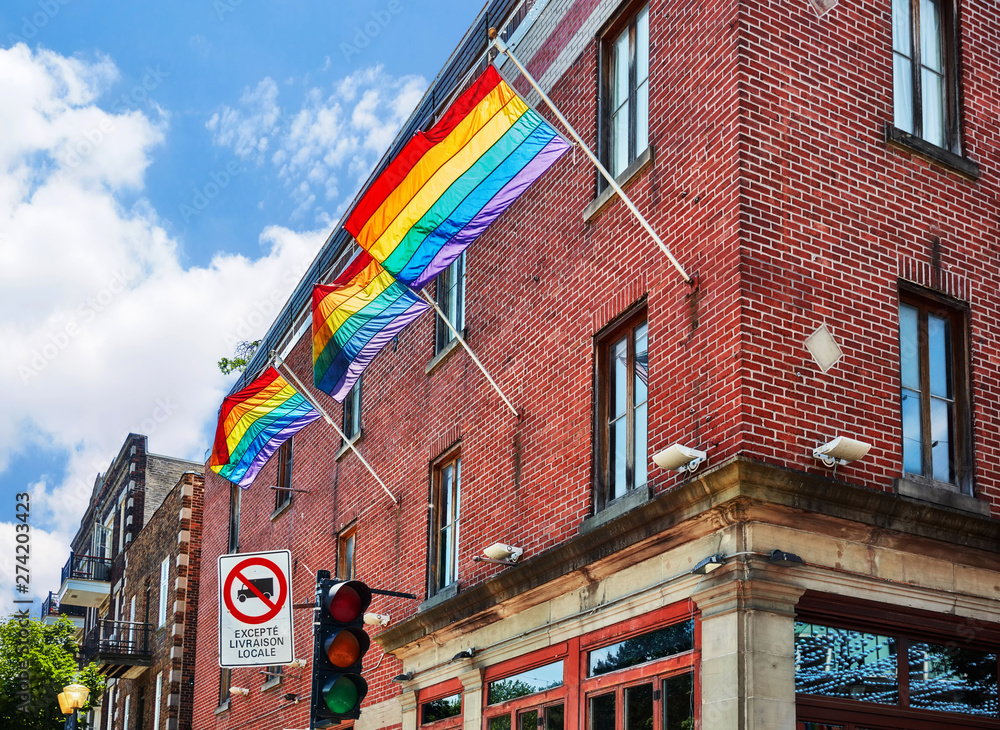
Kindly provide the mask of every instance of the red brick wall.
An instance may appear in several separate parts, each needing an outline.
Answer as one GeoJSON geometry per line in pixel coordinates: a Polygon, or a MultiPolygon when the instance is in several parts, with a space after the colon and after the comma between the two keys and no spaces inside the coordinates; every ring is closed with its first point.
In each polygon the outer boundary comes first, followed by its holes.
{"type": "Polygon", "coordinates": [[[973,397],[975,406],[976,483],[983,499],[999,504],[995,453],[998,447],[995,343],[998,335],[997,196],[998,135],[997,130],[1000,18],[995,5],[960,2],[964,154],[981,165],[982,178],[974,183],[884,144],[882,125],[893,117],[890,3],[882,2],[842,3],[821,21],[802,3],[747,2],[740,13],[743,122],[741,161],[745,171],[741,195],[743,299],[741,449],[747,455],[806,471],[828,473],[805,453],[836,434],[854,435],[874,445],[866,459],[838,471],[838,478],[888,491],[902,468],[900,416],[897,277],[932,286],[932,237],[941,237],[941,289],[971,303],[973,397]],[[823,321],[829,325],[845,353],[844,359],[824,376],[801,343],[823,321]]]}
{"type": "MultiPolygon", "coordinates": [[[[424,369],[433,356],[433,318],[425,315],[379,356],[365,374],[361,450],[400,501],[398,510],[351,453],[335,462],[340,439],[320,420],[295,437],[294,488],[293,508],[272,520],[275,463],[269,463],[244,497],[240,550],[291,549],[294,560],[294,601],[309,602],[316,569],[336,570],[336,532],[356,518],[358,577],[374,586],[425,595],[430,461],[460,439],[463,459],[459,578],[463,587],[483,582],[501,569],[471,559],[496,540],[518,544],[529,557],[577,535],[581,520],[591,513],[594,334],[645,295],[650,323],[649,454],[677,441],[709,450],[709,467],[741,454],[807,472],[819,469],[805,452],[835,434],[855,435],[876,444],[870,456],[837,476],[857,484],[889,490],[900,471],[896,281],[902,257],[926,264],[932,224],[942,231],[944,269],[966,276],[972,299],[979,487],[995,501],[999,496],[989,455],[996,450],[994,369],[997,211],[993,173],[996,163],[998,17],[977,17],[971,7],[963,18],[965,140],[968,154],[983,166],[983,179],[973,184],[884,146],[881,125],[892,114],[889,2],[843,3],[823,21],[804,2],[689,3],[682,0],[652,0],[651,127],[656,162],[627,191],[683,265],[700,279],[694,331],[688,289],[621,203],[614,203],[591,224],[583,224],[582,208],[594,198],[594,170],[581,153],[569,153],[468,251],[467,302],[468,343],[525,417],[516,422],[465,353],[458,351],[429,376],[424,369]],[[814,365],[802,342],[822,322],[830,324],[847,357],[825,376],[814,365]]],[[[194,726],[228,728],[259,716],[261,727],[302,727],[308,722],[307,702],[287,708],[278,693],[293,692],[308,700],[308,670],[270,694],[259,691],[265,677],[250,669],[234,671],[233,685],[251,688],[250,698],[234,698],[229,711],[216,716],[218,682],[216,625],[218,620],[216,556],[226,551],[229,483],[208,475],[194,726]]],[[[596,45],[592,42],[551,91],[554,101],[586,139],[595,140],[596,45]]],[[[399,694],[389,680],[401,667],[389,656],[369,678],[373,703],[399,694]]],[[[417,609],[412,600],[377,598],[372,609],[402,620],[417,609]]],[[[311,658],[309,611],[296,611],[296,656],[311,658]]],[[[311,381],[308,336],[287,359],[301,379],[311,381]]],[[[685,478],[650,466],[650,484],[659,492],[685,478]]],[[[321,393],[318,400],[338,419],[341,408],[321,393]]]]}

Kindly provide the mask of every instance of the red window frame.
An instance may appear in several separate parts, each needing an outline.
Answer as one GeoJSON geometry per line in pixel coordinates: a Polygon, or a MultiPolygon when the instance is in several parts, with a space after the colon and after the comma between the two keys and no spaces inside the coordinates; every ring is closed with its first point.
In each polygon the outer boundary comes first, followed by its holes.
{"type": "Polygon", "coordinates": [[[454,678],[419,690],[417,697],[417,726],[429,728],[436,730],[449,730],[462,727],[465,707],[464,688],[460,679],[454,678]],[[460,713],[454,717],[447,718],[429,723],[423,723],[423,705],[429,702],[456,694],[460,694],[462,703],[460,713]]]}
{"type": "MultiPolygon", "coordinates": [[[[602,694],[613,688],[621,696],[626,687],[654,681],[654,730],[662,730],[663,719],[661,690],[663,679],[692,672],[696,728],[700,726],[697,709],[700,705],[700,682],[701,630],[700,614],[691,600],[685,600],[516,658],[489,667],[484,671],[482,724],[483,730],[488,730],[490,719],[510,714],[512,730],[517,730],[517,717],[520,712],[543,708],[562,701],[564,708],[564,730],[587,728],[588,698],[596,694],[602,694]],[[676,655],[593,677],[587,677],[588,652],[672,625],[693,620],[693,649],[676,655]],[[563,686],[492,705],[487,704],[489,682],[506,678],[560,660],[564,663],[563,686]]],[[[617,726],[623,727],[623,703],[616,702],[617,726]]]]}
{"type": "MultiPolygon", "coordinates": [[[[951,645],[1000,654],[1000,630],[993,624],[928,612],[899,605],[887,605],[856,598],[830,595],[808,591],[800,598],[796,611],[796,620],[895,637],[899,653],[897,675],[901,679],[906,671],[906,646],[912,641],[951,645]]],[[[894,705],[884,705],[836,697],[796,693],[796,728],[803,730],[809,721],[834,730],[937,730],[943,727],[1000,730],[1000,719],[894,705]]],[[[900,681],[900,696],[907,693],[907,682],[900,681]]]]}

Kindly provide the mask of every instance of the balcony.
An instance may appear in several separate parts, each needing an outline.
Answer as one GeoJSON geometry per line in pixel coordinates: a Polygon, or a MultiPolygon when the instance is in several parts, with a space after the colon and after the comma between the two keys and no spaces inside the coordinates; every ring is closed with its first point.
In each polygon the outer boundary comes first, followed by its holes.
{"type": "Polygon", "coordinates": [[[85,663],[95,661],[100,672],[109,678],[135,679],[151,664],[152,658],[150,647],[151,624],[106,619],[98,621],[85,638],[82,649],[82,658],[85,663]]]}
{"type": "Polygon", "coordinates": [[[61,585],[58,596],[60,608],[68,606],[98,607],[109,597],[112,560],[107,558],[71,553],[68,561],[62,570],[61,585]]]}
{"type": "Polygon", "coordinates": [[[55,593],[50,591],[47,599],[43,602],[41,610],[41,621],[46,626],[54,624],[59,617],[67,617],[72,622],[78,633],[83,629],[86,613],[86,608],[72,605],[60,606],[58,599],[55,593]]]}

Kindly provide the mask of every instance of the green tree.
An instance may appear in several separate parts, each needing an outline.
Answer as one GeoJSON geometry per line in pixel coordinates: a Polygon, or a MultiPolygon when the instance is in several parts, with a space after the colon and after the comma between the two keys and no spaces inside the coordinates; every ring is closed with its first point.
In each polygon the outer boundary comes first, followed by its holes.
{"type": "MultiPolygon", "coordinates": [[[[75,682],[88,686],[90,693],[84,713],[99,699],[105,687],[105,680],[92,663],[79,670],[76,656],[77,646],[74,636],[75,628],[69,619],[63,617],[49,627],[34,619],[25,619],[12,616],[0,622],[0,728],[7,730],[62,730],[66,718],[60,711],[57,697],[64,687],[75,682]]],[[[84,727],[82,716],[80,726],[84,727]]]]}
{"type": "Polygon", "coordinates": [[[259,346],[261,341],[258,340],[254,341],[242,341],[237,344],[235,350],[233,359],[224,357],[219,360],[217,364],[220,370],[224,374],[229,374],[233,372],[243,372],[246,368],[259,346]]]}

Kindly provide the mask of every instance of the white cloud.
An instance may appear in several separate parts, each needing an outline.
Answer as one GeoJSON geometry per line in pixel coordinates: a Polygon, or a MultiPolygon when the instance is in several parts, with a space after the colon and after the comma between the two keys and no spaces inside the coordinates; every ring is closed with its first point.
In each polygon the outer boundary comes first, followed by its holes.
{"type": "MultiPolygon", "coordinates": [[[[177,244],[165,231],[151,205],[141,197],[144,175],[167,129],[136,110],[115,115],[94,104],[117,71],[107,58],[86,62],[19,45],[0,53],[0,122],[6,132],[0,136],[0,342],[0,390],[5,396],[0,414],[0,474],[15,454],[29,447],[69,454],[65,478],[57,482],[39,475],[32,485],[14,485],[32,492],[32,586],[43,594],[58,587],[58,574],[98,472],[105,470],[129,431],[147,434],[151,451],[201,460],[210,441],[215,413],[232,380],[218,372],[216,360],[232,353],[235,342],[262,335],[325,239],[326,231],[299,233],[275,226],[262,232],[258,257],[218,253],[207,266],[184,267],[177,244]],[[140,200],[126,208],[121,193],[140,200]],[[100,139],[88,130],[106,130],[100,139]]],[[[0,555],[13,556],[14,522],[0,522],[0,555]]],[[[248,129],[233,136],[233,144],[260,148],[263,137],[248,129]]],[[[255,98],[273,100],[278,91],[259,86],[255,98]]],[[[0,612],[10,608],[6,595],[0,595],[0,612]]]]}
{"type": "Polygon", "coordinates": [[[210,118],[206,126],[213,134],[213,140],[217,145],[231,147],[239,157],[261,162],[270,144],[269,138],[275,129],[281,115],[281,110],[276,102],[279,91],[276,81],[266,76],[254,89],[246,88],[241,96],[239,110],[226,106],[210,118]]]}
{"type": "Polygon", "coordinates": [[[213,115],[207,124],[217,145],[229,147],[242,158],[263,162],[267,151],[272,150],[270,161],[296,207],[292,217],[312,215],[317,222],[325,224],[346,206],[345,196],[355,191],[419,101],[428,83],[420,76],[392,77],[380,65],[361,70],[326,87],[313,87],[306,90],[300,108],[281,115],[277,104],[278,88],[273,79],[265,78],[254,90],[246,89],[237,108],[225,106],[213,115]]]}

